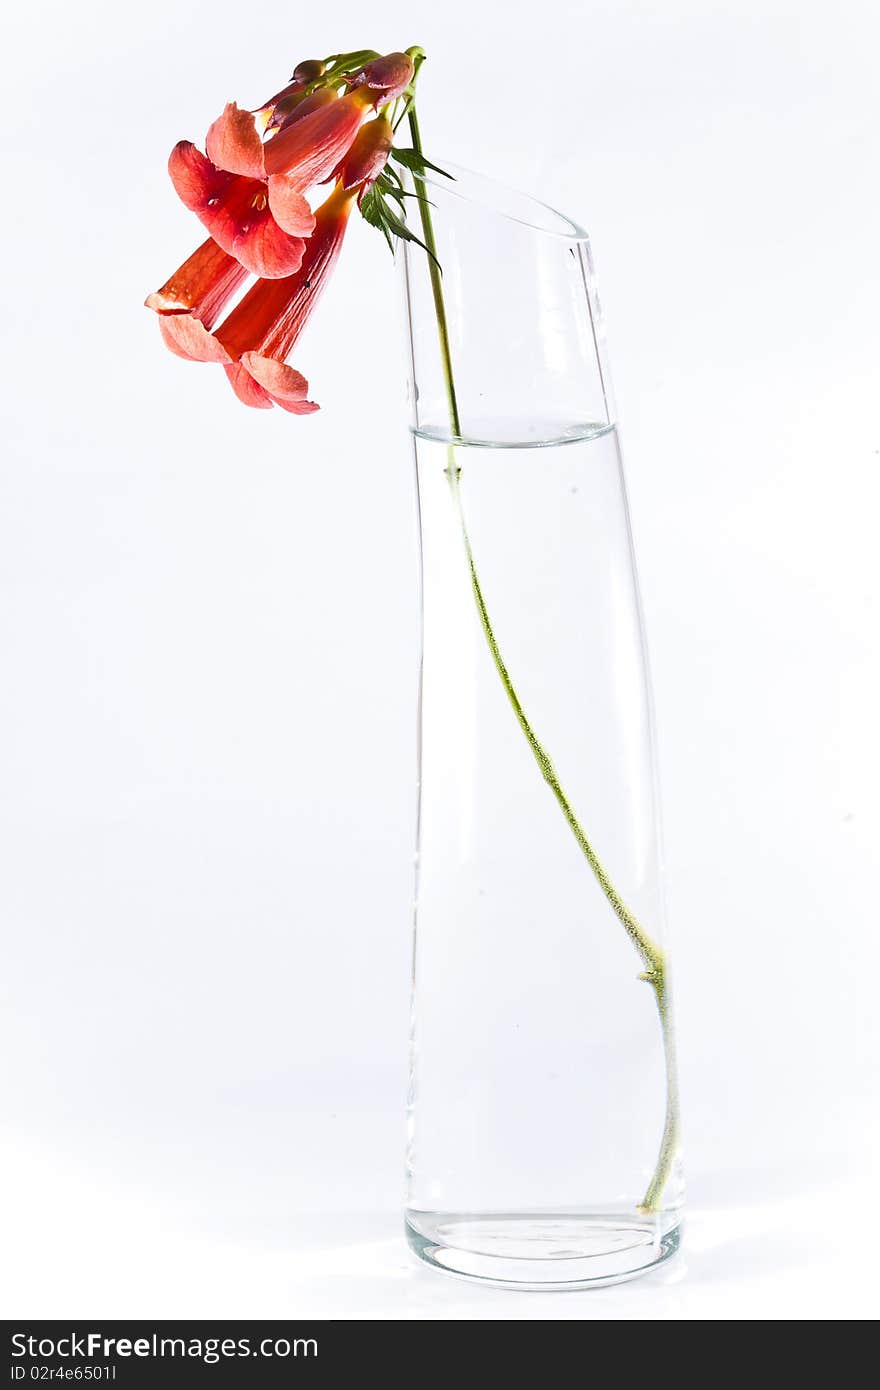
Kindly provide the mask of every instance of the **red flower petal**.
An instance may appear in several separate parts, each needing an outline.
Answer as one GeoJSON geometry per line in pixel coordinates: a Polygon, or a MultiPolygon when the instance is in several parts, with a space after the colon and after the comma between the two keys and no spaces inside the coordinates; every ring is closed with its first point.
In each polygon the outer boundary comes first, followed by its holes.
{"type": "Polygon", "coordinates": [[[222,190],[227,188],[230,182],[230,176],[216,169],[200,150],[190,141],[180,141],[175,146],[169,158],[168,171],[175,189],[185,206],[192,211],[199,211],[222,190]]]}
{"type": "Polygon", "coordinates": [[[294,236],[307,237],[313,232],[315,225],[315,217],[305,197],[299,190],[292,186],[286,175],[273,175],[268,178],[268,198],[269,208],[275,220],[284,231],[294,236]]]}
{"type": "Polygon", "coordinates": [[[232,252],[247,270],[262,278],[269,279],[285,278],[297,271],[301,265],[306,244],[304,240],[292,237],[278,225],[267,206],[264,210],[252,212],[251,220],[242,224],[232,238],[232,252]]]}
{"type": "Polygon", "coordinates": [[[348,151],[372,102],[372,95],[362,88],[297,119],[296,113],[264,147],[264,161],[267,174],[288,173],[293,188],[303,190],[327,177],[348,151]]]}
{"type": "Polygon", "coordinates": [[[169,325],[175,321],[178,316],[168,315],[160,315],[158,319],[160,334],[167,348],[175,355],[187,361],[194,361],[199,360],[187,351],[177,337],[168,332],[169,325]]]}
{"type": "Polygon", "coordinates": [[[248,272],[235,258],[221,249],[213,239],[209,238],[183,264],[158,291],[146,298],[146,306],[161,314],[191,312],[209,328],[213,325],[227,300],[247,277],[248,272]]]}
{"type": "Polygon", "coordinates": [[[256,408],[269,408],[274,404],[293,414],[302,415],[316,412],[320,406],[304,398],[308,388],[305,378],[293,369],[255,354],[247,354],[248,364],[244,362],[226,365],[224,369],[236,395],[244,404],[256,408]],[[267,389],[256,377],[252,370],[253,366],[280,389],[277,394],[267,389]]]}
{"type": "Polygon", "coordinates": [[[220,170],[190,142],[182,141],[173,150],[169,162],[169,172],[175,188],[185,205],[195,213],[222,249],[239,260],[251,273],[267,278],[280,278],[293,274],[302,262],[304,247],[302,239],[292,237],[276,224],[269,209],[267,189],[264,182],[220,170]]]}
{"type": "Polygon", "coordinates": [[[227,363],[231,360],[230,355],[214,335],[210,333],[198,319],[189,313],[159,315],[159,325],[161,334],[166,344],[173,353],[188,360],[203,362],[218,362],[227,363]]]}
{"type": "Polygon", "coordinates": [[[239,363],[225,365],[224,370],[235,394],[242,403],[253,408],[264,409],[272,408],[273,403],[269,395],[251,376],[239,363]]]}
{"type": "Polygon", "coordinates": [[[206,139],[207,156],[217,168],[231,173],[257,179],[262,178],[264,173],[262,143],[252,112],[240,109],[235,102],[227,104],[221,116],[209,127],[206,139]]]}
{"type": "Polygon", "coordinates": [[[273,398],[275,404],[289,413],[296,415],[305,415],[313,413],[320,409],[318,403],[306,400],[291,401],[281,398],[273,398]]]}
{"type": "Polygon", "coordinates": [[[300,372],[282,362],[255,352],[246,352],[241,359],[241,363],[251,375],[271,396],[289,401],[304,401],[308,392],[308,382],[300,372]]]}

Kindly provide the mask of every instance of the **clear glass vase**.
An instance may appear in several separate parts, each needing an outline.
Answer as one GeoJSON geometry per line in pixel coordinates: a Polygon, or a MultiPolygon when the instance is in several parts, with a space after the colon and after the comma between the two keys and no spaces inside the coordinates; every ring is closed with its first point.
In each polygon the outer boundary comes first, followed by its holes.
{"type": "Polygon", "coordinates": [[[664,1261],[678,1245],[682,1190],[678,1143],[678,1107],[668,966],[663,943],[663,906],[651,705],[627,503],[588,239],[575,224],[539,203],[455,168],[455,181],[436,175],[412,179],[409,224],[436,254],[443,274],[414,242],[404,246],[400,261],[412,353],[411,395],[422,553],[423,632],[419,756],[419,805],[406,1227],[411,1247],[427,1263],[459,1275],[516,1287],[563,1289],[628,1279],[664,1261]]]}

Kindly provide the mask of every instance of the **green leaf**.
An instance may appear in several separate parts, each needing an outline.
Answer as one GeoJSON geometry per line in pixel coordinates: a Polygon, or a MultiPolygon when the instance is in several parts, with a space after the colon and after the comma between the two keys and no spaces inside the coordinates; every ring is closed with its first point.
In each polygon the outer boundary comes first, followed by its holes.
{"type": "Polygon", "coordinates": [[[366,189],[363,193],[359,203],[359,209],[369,222],[372,216],[377,216],[381,214],[382,200],[381,195],[377,188],[376,183],[374,185],[366,189]]]}
{"type": "Polygon", "coordinates": [[[378,182],[366,191],[360,203],[360,212],[367,222],[381,230],[390,248],[393,249],[392,237],[411,242],[421,247],[431,258],[443,273],[439,263],[422,240],[413,233],[404,221],[387,202],[378,182]]]}
{"type": "Polygon", "coordinates": [[[386,198],[393,198],[401,208],[404,208],[404,192],[382,173],[376,180],[375,185],[386,198]]]}
{"type": "MultiPolygon", "coordinates": [[[[387,198],[392,198],[402,210],[405,210],[405,200],[409,199],[421,201],[424,195],[420,192],[411,192],[395,186],[382,184],[381,176],[376,182],[387,198]]],[[[429,200],[425,199],[429,206],[433,208],[435,204],[429,200]]]]}
{"type": "Polygon", "coordinates": [[[393,243],[384,217],[385,206],[380,194],[374,186],[365,192],[359,204],[359,210],[361,214],[368,223],[382,231],[390,250],[393,250],[393,243]]]}
{"type": "Polygon", "coordinates": [[[389,162],[385,164],[380,177],[385,179],[402,189],[402,181],[398,173],[389,162]]]}
{"type": "Polygon", "coordinates": [[[429,169],[453,181],[454,177],[446,171],[434,164],[418,151],[412,148],[401,148],[395,147],[390,152],[392,158],[409,169],[417,173],[423,174],[429,169]]]}
{"type": "Polygon", "coordinates": [[[384,213],[386,225],[391,234],[421,247],[443,273],[439,262],[422,240],[416,236],[388,205],[384,203],[384,213]]]}

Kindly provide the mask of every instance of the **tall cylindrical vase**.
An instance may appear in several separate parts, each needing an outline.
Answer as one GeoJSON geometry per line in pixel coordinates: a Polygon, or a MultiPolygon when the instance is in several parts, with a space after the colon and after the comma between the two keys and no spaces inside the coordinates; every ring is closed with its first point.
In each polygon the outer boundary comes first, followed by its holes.
{"type": "Polygon", "coordinates": [[[456,169],[454,181],[437,174],[414,179],[409,227],[422,233],[443,271],[413,242],[400,255],[411,347],[411,394],[422,552],[423,633],[419,754],[419,808],[406,1225],[410,1244],[421,1258],[443,1270],[503,1285],[564,1289],[631,1278],[664,1260],[678,1245],[681,1205],[677,1091],[668,961],[663,942],[663,906],[651,705],[627,503],[588,239],[576,225],[540,204],[456,169]]]}

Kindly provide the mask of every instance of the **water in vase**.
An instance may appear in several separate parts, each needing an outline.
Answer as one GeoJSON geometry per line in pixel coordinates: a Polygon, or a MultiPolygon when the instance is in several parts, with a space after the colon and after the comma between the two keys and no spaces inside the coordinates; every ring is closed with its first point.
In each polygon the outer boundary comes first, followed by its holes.
{"type": "Polygon", "coordinates": [[[675,1246],[681,1175],[674,1159],[646,1210],[666,1120],[666,1058],[656,999],[642,959],[603,891],[565,812],[569,806],[626,907],[655,941],[664,933],[651,711],[638,593],[616,431],[609,427],[530,423],[512,432],[492,422],[457,444],[426,429],[414,435],[422,542],[423,650],[420,734],[420,794],[407,1209],[408,1237],[425,1259],[458,1273],[521,1285],[561,1287],[628,1277],[662,1258],[675,1246]]]}

